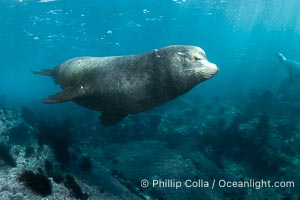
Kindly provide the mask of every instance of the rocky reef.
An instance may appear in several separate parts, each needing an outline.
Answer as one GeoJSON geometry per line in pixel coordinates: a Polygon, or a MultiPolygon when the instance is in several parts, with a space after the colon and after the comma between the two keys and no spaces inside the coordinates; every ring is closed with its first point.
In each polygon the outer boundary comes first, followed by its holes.
{"type": "Polygon", "coordinates": [[[222,101],[218,97],[209,102],[197,102],[181,98],[164,106],[142,113],[130,116],[115,126],[101,127],[97,115],[81,109],[71,109],[64,115],[46,115],[34,112],[29,106],[19,110],[2,106],[0,110],[0,196],[6,199],[118,199],[260,199],[300,199],[299,181],[300,177],[300,108],[296,102],[276,97],[269,91],[258,92],[253,90],[247,94],[231,101],[222,101]],[[261,180],[263,179],[272,181],[294,181],[294,187],[266,187],[262,188],[252,187],[216,187],[212,189],[212,182],[221,180],[234,181],[261,180]],[[147,180],[149,185],[141,185],[141,180],[147,180]],[[186,180],[190,180],[191,187],[184,185],[186,180]],[[159,180],[160,187],[154,184],[159,180]]]}

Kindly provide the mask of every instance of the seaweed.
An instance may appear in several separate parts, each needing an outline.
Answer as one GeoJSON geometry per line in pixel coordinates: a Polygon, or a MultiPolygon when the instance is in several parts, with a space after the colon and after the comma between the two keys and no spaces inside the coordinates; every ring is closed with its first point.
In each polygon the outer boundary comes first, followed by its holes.
{"type": "Polygon", "coordinates": [[[48,160],[46,158],[45,163],[45,170],[48,176],[50,176],[51,172],[52,174],[53,167],[52,163],[48,160]]]}
{"type": "MultiPolygon", "coordinates": [[[[221,119],[214,124],[211,128],[200,137],[200,142],[199,146],[205,151],[209,147],[210,150],[206,152],[206,156],[213,161],[221,168],[223,164],[219,162],[225,156],[239,162],[246,162],[251,166],[253,171],[257,174],[270,174],[274,175],[281,172],[282,166],[287,164],[285,157],[273,148],[275,146],[270,139],[271,131],[270,119],[267,113],[259,114],[254,112],[261,112],[256,106],[257,102],[253,103],[246,105],[246,109],[240,114],[235,116],[227,127],[225,127],[225,120],[221,119]],[[251,121],[244,129],[244,123],[250,120],[255,121],[258,119],[258,122],[255,126],[251,121]],[[247,128],[248,125],[252,128],[247,128]]],[[[252,100],[263,99],[265,104],[272,102],[272,96],[270,92],[266,91],[263,95],[252,94],[252,100]]]]}
{"type": "Polygon", "coordinates": [[[18,126],[12,128],[9,132],[9,143],[23,145],[29,142],[31,137],[31,135],[28,129],[28,128],[25,123],[23,123],[18,126]]]}
{"type": "Polygon", "coordinates": [[[63,175],[58,171],[60,170],[55,169],[52,164],[49,160],[46,160],[45,163],[45,170],[48,177],[52,177],[55,182],[59,184],[63,182],[63,175]]]}
{"type": "Polygon", "coordinates": [[[16,167],[16,162],[14,158],[10,152],[10,150],[9,146],[4,143],[5,142],[0,142],[0,159],[2,160],[9,165],[13,167],[16,167]]]}
{"type": "Polygon", "coordinates": [[[256,134],[259,138],[261,143],[266,143],[268,141],[270,133],[270,132],[269,116],[268,115],[264,113],[259,116],[259,122],[256,126],[256,134]]]}
{"type": "Polygon", "coordinates": [[[69,146],[70,147],[72,140],[70,126],[70,122],[67,120],[63,122],[55,125],[50,125],[44,122],[40,122],[38,128],[38,135],[37,133],[38,144],[40,145],[44,144],[49,145],[53,152],[58,162],[59,161],[62,165],[70,160],[69,146]]]}
{"type": "Polygon", "coordinates": [[[80,186],[76,183],[74,178],[72,176],[68,175],[67,176],[66,174],[64,183],[66,187],[70,190],[71,190],[71,192],[72,196],[73,196],[78,199],[83,200],[84,200],[88,199],[88,195],[86,193],[82,192],[82,190],[80,186]]]}
{"type": "Polygon", "coordinates": [[[35,126],[37,122],[36,123],[36,118],[34,112],[32,110],[25,106],[22,106],[21,113],[22,118],[26,121],[25,122],[32,126],[35,126]]]}
{"type": "Polygon", "coordinates": [[[90,171],[92,167],[92,162],[90,158],[91,157],[85,156],[83,156],[80,160],[79,164],[79,168],[84,171],[90,171]]]}
{"type": "Polygon", "coordinates": [[[25,157],[29,157],[34,154],[35,151],[33,147],[31,146],[26,146],[25,149],[25,157]]]}
{"type": "Polygon", "coordinates": [[[33,171],[29,170],[24,170],[20,175],[19,173],[18,179],[19,181],[36,193],[42,196],[46,196],[51,194],[52,192],[52,185],[50,180],[44,175],[40,172],[34,173],[33,171]]]}

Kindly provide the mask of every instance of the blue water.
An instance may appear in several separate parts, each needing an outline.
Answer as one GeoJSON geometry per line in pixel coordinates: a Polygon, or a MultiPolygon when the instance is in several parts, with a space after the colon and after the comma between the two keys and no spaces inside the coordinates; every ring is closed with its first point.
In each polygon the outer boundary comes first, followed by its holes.
{"type": "Polygon", "coordinates": [[[275,90],[282,79],[286,78],[287,74],[274,55],[276,51],[281,51],[296,59],[300,58],[299,43],[300,20],[299,15],[300,3],[296,0],[283,1],[277,0],[267,1],[260,0],[228,1],[224,0],[216,1],[179,1],[166,0],[160,1],[104,1],[99,0],[81,1],[63,1],[3,0],[0,4],[0,33],[1,71],[0,78],[1,82],[0,89],[10,100],[23,103],[38,102],[37,100],[57,91],[59,88],[55,87],[51,80],[34,76],[30,73],[31,69],[38,69],[53,68],[58,64],[70,58],[83,55],[102,56],[136,54],[173,44],[188,44],[200,46],[205,50],[210,60],[219,66],[220,72],[214,79],[202,84],[191,93],[198,92],[204,95],[231,96],[253,88],[275,90]]]}
{"type": "MultiPolygon", "coordinates": [[[[222,188],[213,194],[208,190],[156,190],[142,190],[138,182],[144,178],[183,178],[199,177],[210,179],[231,177],[235,180],[250,178],[278,179],[299,181],[300,107],[299,82],[278,93],[282,83],[288,79],[287,69],[276,57],[276,52],[282,52],[289,58],[300,61],[300,0],[105,0],[0,0],[0,110],[4,104],[19,113],[23,105],[30,109],[16,116],[23,116],[21,120],[25,125],[13,132],[16,139],[23,141],[27,134],[31,134],[28,143],[39,147],[34,155],[25,162],[39,156],[45,146],[49,146],[48,154],[43,158],[65,166],[60,168],[62,174],[70,173],[77,176],[76,180],[82,178],[82,183],[94,184],[106,191],[100,195],[115,195],[121,199],[122,195],[136,195],[144,199],[149,196],[154,199],[174,199],[182,194],[182,199],[201,199],[208,197],[234,199],[251,199],[251,195],[255,193],[257,199],[263,199],[265,194],[274,199],[300,197],[299,184],[294,188],[288,189],[227,191],[222,188]],[[101,126],[98,118],[100,114],[83,108],[73,103],[67,103],[56,105],[43,104],[42,99],[62,90],[48,77],[33,75],[30,70],[51,69],[68,59],[79,56],[111,56],[137,54],[170,45],[195,45],[204,49],[209,60],[219,66],[219,72],[213,78],[198,85],[186,94],[162,106],[142,113],[131,115],[118,124],[108,127],[101,126]],[[90,156],[93,164],[93,173],[82,172],[77,168],[79,156],[90,156]],[[62,158],[66,154],[69,160],[57,159],[57,142],[61,139],[63,148],[62,158]],[[67,118],[71,118],[70,123],[62,123],[67,118]],[[19,138],[18,131],[25,135],[19,138]],[[40,137],[45,140],[40,143],[40,137]]],[[[14,143],[10,142],[24,152],[25,147],[14,143]]],[[[39,160],[35,166],[42,167],[44,160],[39,160]]]]}

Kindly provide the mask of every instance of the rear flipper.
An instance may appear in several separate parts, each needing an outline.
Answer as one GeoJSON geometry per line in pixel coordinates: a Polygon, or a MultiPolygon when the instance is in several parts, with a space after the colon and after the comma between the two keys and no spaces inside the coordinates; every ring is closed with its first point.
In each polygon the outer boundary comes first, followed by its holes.
{"type": "Polygon", "coordinates": [[[47,69],[43,70],[38,72],[39,71],[35,71],[31,70],[32,73],[35,74],[48,76],[52,76],[52,70],[47,69]]]}
{"type": "Polygon", "coordinates": [[[101,123],[103,126],[107,126],[112,125],[119,122],[120,121],[126,117],[128,115],[124,114],[112,113],[103,112],[101,116],[100,117],[101,123]]]}

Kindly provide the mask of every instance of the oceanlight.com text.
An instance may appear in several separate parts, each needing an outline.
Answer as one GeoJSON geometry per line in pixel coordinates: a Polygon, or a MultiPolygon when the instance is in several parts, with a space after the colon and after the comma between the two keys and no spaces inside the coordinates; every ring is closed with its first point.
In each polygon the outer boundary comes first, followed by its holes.
{"type": "Polygon", "coordinates": [[[177,189],[184,188],[206,188],[215,189],[216,187],[221,188],[253,188],[257,189],[268,188],[293,188],[296,186],[295,185],[294,181],[275,181],[260,179],[262,180],[257,180],[253,179],[237,181],[231,181],[223,179],[204,180],[202,179],[193,180],[189,179],[185,180],[169,179],[156,179],[150,180],[145,179],[141,180],[141,187],[144,188],[152,187],[153,188],[173,188],[177,189]]]}

